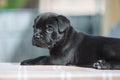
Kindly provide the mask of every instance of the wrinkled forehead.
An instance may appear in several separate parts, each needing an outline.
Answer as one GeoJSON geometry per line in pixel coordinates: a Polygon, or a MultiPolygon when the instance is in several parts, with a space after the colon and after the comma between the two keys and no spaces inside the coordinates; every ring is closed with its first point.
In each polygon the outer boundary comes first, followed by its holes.
{"type": "Polygon", "coordinates": [[[54,25],[56,20],[57,14],[51,14],[45,13],[47,14],[43,14],[38,16],[37,17],[34,22],[35,22],[35,25],[38,29],[40,27],[44,27],[49,24],[52,25],[54,25]]]}

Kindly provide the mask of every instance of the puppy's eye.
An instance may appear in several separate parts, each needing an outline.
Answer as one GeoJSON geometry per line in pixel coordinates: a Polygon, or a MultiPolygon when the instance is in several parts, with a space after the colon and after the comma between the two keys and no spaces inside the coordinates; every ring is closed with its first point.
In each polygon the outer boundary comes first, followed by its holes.
{"type": "Polygon", "coordinates": [[[46,30],[47,33],[52,33],[53,32],[53,28],[50,26],[48,26],[46,30]]]}

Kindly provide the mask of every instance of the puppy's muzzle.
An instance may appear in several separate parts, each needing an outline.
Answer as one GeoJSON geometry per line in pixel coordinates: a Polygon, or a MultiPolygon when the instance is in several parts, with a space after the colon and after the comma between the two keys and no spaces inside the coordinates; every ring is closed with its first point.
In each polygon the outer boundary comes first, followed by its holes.
{"type": "Polygon", "coordinates": [[[41,40],[43,39],[43,35],[41,34],[35,34],[33,35],[34,39],[41,40]]]}
{"type": "Polygon", "coordinates": [[[40,43],[43,42],[43,35],[38,34],[34,34],[32,40],[32,44],[35,45],[40,43]]]}
{"type": "Polygon", "coordinates": [[[34,34],[32,40],[32,45],[43,48],[47,48],[48,46],[46,43],[45,39],[44,41],[44,36],[41,34],[34,34]]]}

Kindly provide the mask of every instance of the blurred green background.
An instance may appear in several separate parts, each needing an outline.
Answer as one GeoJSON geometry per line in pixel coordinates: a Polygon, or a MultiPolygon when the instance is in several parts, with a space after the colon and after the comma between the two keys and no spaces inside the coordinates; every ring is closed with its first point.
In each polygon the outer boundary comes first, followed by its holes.
{"type": "Polygon", "coordinates": [[[7,0],[9,1],[5,0],[2,0],[1,3],[1,4],[0,8],[3,9],[10,9],[21,8],[25,5],[28,0],[7,0]]]}

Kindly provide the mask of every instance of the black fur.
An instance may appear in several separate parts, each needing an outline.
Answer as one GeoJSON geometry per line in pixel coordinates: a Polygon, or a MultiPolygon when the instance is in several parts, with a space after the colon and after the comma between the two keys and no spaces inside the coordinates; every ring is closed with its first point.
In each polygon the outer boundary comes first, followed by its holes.
{"type": "Polygon", "coordinates": [[[33,45],[39,47],[44,48],[48,48],[50,51],[50,56],[45,56],[39,57],[35,59],[26,60],[21,63],[21,65],[73,65],[83,67],[90,67],[100,69],[120,69],[120,39],[111,38],[98,36],[93,36],[89,35],[79,32],[75,31],[71,25],[69,20],[64,16],[52,13],[46,13],[39,16],[35,20],[34,27],[33,25],[34,31],[33,39],[32,41],[33,45]]]}

